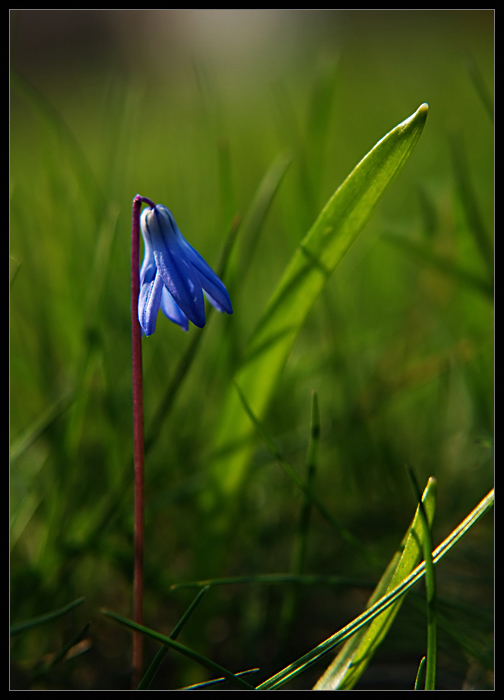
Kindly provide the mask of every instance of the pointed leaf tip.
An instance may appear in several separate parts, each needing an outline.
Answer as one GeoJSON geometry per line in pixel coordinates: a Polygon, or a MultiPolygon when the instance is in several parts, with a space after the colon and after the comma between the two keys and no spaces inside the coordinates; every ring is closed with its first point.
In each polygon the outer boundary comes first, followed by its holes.
{"type": "Polygon", "coordinates": [[[422,129],[426,119],[428,113],[429,107],[428,103],[422,103],[416,111],[408,117],[400,124],[396,127],[402,131],[407,127],[413,124],[421,123],[421,127],[422,129]]]}
{"type": "Polygon", "coordinates": [[[423,116],[424,120],[426,119],[429,109],[429,104],[425,102],[424,101],[419,107],[417,111],[414,116],[423,116]]]}

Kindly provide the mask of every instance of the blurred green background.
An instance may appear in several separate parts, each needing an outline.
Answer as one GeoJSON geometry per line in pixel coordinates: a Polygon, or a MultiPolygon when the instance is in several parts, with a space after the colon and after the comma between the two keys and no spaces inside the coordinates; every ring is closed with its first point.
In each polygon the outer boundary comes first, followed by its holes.
{"type": "MultiPolygon", "coordinates": [[[[332,193],[376,141],[425,102],[430,106],[426,127],[411,158],[319,298],[293,349],[264,424],[282,452],[304,477],[312,390],[318,391],[322,438],[315,487],[337,518],[386,566],[410,521],[416,506],[403,464],[412,463],[422,484],[433,474],[440,488],[433,538],[437,545],[491,488],[493,480],[493,151],[494,19],[493,11],[283,11],[269,10],[11,11],[10,404],[11,623],[21,622],[86,595],[86,602],[66,617],[12,640],[12,687],[87,689],[128,687],[130,634],[101,617],[102,606],[130,616],[133,526],[129,270],[131,200],[137,192],[169,207],[187,239],[217,268],[230,233],[241,222],[223,277],[232,297],[234,315],[210,317],[193,360],[168,411],[165,395],[199,329],[184,333],[161,316],[154,336],[144,341],[145,434],[152,439],[146,457],[146,624],[168,634],[195,593],[169,586],[198,577],[289,572],[303,499],[258,438],[246,482],[229,507],[235,515],[220,551],[202,552],[199,501],[204,489],[219,412],[247,342],[293,252],[332,193]],[[33,679],[39,661],[56,652],[89,619],[88,651],[33,679]],[[279,156],[288,164],[261,226],[254,226],[256,193],[266,173],[279,156]]],[[[266,675],[299,656],[361,611],[370,590],[321,585],[300,587],[296,614],[285,622],[286,587],[253,585],[217,588],[207,595],[181,639],[234,670],[258,665],[266,675]]],[[[440,598],[446,601],[447,628],[440,635],[440,688],[486,687],[491,683],[493,576],[492,519],[488,516],[438,569],[440,598]]],[[[404,609],[360,687],[411,687],[425,643],[423,611],[404,609]]],[[[309,532],[305,572],[377,580],[376,572],[314,513],[309,532]]],[[[196,666],[170,653],[158,681],[160,689],[180,687],[206,677],[196,666]]],[[[323,666],[297,685],[308,688],[323,666]]]]}

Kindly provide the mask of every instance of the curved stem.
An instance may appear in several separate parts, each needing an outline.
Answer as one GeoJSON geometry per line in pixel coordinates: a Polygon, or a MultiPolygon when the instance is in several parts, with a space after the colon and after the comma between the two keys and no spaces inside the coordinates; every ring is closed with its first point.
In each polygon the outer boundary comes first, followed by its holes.
{"type": "MultiPolygon", "coordinates": [[[[137,194],[133,200],[132,215],[131,261],[131,308],[132,330],[132,374],[133,396],[133,419],[135,504],[134,505],[134,565],[133,588],[133,618],[136,623],[143,625],[143,591],[144,585],[143,570],[144,548],[144,428],[142,362],[141,329],[138,319],[139,275],[140,229],[139,225],[140,209],[143,202],[153,206],[153,202],[137,194]]],[[[137,687],[142,675],[143,639],[142,634],[138,632],[133,632],[133,648],[132,663],[133,669],[132,688],[137,687]]]]}

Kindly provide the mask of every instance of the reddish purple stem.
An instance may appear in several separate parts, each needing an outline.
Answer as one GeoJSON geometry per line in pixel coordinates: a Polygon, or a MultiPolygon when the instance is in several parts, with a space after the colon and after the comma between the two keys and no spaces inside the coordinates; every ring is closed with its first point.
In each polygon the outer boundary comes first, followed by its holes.
{"type": "MultiPolygon", "coordinates": [[[[134,472],[135,493],[134,512],[134,566],[133,589],[133,620],[139,624],[143,625],[143,590],[144,586],[143,571],[144,549],[144,427],[141,328],[138,319],[140,237],[140,211],[142,202],[154,207],[153,201],[137,194],[133,200],[132,215],[131,263],[131,307],[132,329],[132,367],[133,403],[134,472]]],[[[134,631],[132,662],[133,670],[132,687],[136,688],[142,676],[143,638],[141,633],[134,631]]]]}

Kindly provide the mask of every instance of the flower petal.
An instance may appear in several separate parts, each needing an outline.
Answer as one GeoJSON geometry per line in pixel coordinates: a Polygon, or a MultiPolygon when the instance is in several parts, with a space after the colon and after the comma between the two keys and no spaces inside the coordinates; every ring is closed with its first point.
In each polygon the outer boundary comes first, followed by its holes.
{"type": "Polygon", "coordinates": [[[186,251],[186,255],[198,272],[200,277],[202,288],[205,292],[208,299],[218,311],[232,314],[233,312],[231,301],[226,288],[220,279],[200,254],[184,239],[184,247],[186,251]]]}
{"type": "Polygon", "coordinates": [[[171,320],[187,331],[189,320],[199,327],[205,326],[205,315],[204,294],[212,305],[220,312],[233,313],[230,297],[223,283],[204,259],[183,237],[169,209],[161,204],[143,210],[140,220],[145,250],[140,276],[140,290],[138,311],[140,323],[145,334],[150,335],[155,331],[158,308],[171,320]]]}
{"type": "Polygon", "coordinates": [[[181,244],[183,238],[171,214],[167,208],[158,204],[144,219],[146,230],[149,235],[157,268],[168,290],[183,313],[196,325],[202,328],[205,324],[204,305],[201,283],[199,276],[187,258],[184,248],[181,244]]]}
{"type": "Polygon", "coordinates": [[[177,324],[185,331],[188,331],[189,325],[189,321],[186,315],[181,310],[166,287],[165,285],[162,290],[161,305],[161,309],[168,319],[177,324]]]}
{"type": "Polygon", "coordinates": [[[161,302],[162,293],[164,285],[162,277],[155,268],[149,266],[148,271],[149,274],[141,282],[138,303],[138,316],[139,322],[143,331],[146,336],[152,335],[156,328],[157,317],[161,302]],[[150,274],[154,269],[154,275],[150,274]]]}

